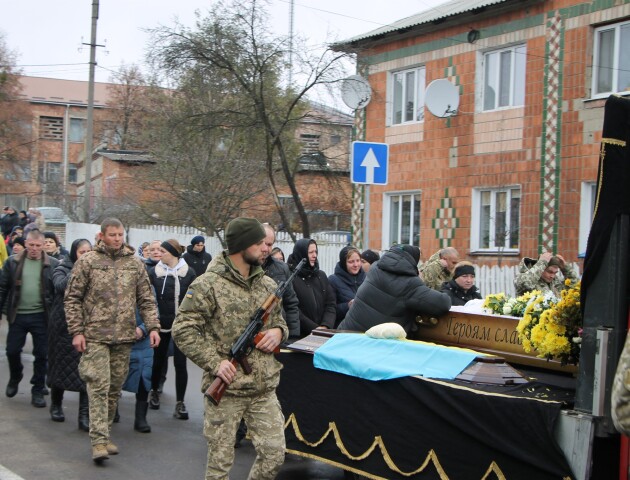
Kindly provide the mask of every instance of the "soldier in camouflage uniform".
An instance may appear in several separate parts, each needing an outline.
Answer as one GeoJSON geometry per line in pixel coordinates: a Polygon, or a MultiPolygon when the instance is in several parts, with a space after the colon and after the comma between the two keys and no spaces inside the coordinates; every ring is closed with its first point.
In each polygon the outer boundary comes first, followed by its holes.
{"type": "Polygon", "coordinates": [[[630,334],[626,338],[625,344],[619,360],[612,387],[611,402],[611,414],[614,425],[619,432],[627,436],[630,435],[630,334]]]}
{"type": "Polygon", "coordinates": [[[266,233],[262,225],[255,219],[240,217],[228,223],[226,234],[227,248],[211,262],[206,272],[192,283],[178,311],[172,330],[174,340],[182,352],[203,370],[202,391],[206,391],[216,376],[229,385],[218,407],[205,398],[204,434],[208,443],[206,479],[226,480],[234,458],[234,438],[241,419],[245,420],[257,454],[256,459],[249,474],[249,479],[255,480],[274,479],[285,459],[284,418],[275,391],[279,382],[281,365],[271,353],[288,335],[288,329],[278,307],[274,310],[263,330],[264,336],[247,359],[253,370],[249,376],[228,361],[229,350],[247,325],[251,316],[275,290],[277,286],[261,267],[266,246],[264,241],[266,233]]]}
{"type": "Polygon", "coordinates": [[[561,271],[565,279],[571,280],[570,285],[577,283],[579,279],[574,269],[565,262],[564,258],[560,255],[553,256],[550,252],[545,252],[540,255],[538,260],[526,257],[522,259],[519,265],[519,273],[514,280],[517,296],[533,290],[538,290],[543,293],[552,292],[555,296],[559,297],[562,290],[568,287],[557,277],[557,273],[561,271]]]}
{"type": "Polygon", "coordinates": [[[453,271],[459,260],[459,255],[456,249],[452,247],[446,247],[432,255],[420,268],[420,277],[427,287],[441,292],[442,284],[451,280],[453,271]]]}
{"type": "Polygon", "coordinates": [[[118,448],[110,441],[110,431],[122,385],[127,375],[131,348],[136,339],[136,306],[140,312],[149,333],[151,346],[156,347],[159,343],[159,325],[155,301],[145,267],[132,248],[124,244],[124,228],[119,220],[109,218],[102,223],[100,238],[94,250],[83,255],[75,264],[67,287],[64,305],[69,332],[73,339],[73,345],[82,355],[79,367],[79,373],[86,384],[89,401],[90,434],[93,461],[99,463],[118,452],[118,448]]]}

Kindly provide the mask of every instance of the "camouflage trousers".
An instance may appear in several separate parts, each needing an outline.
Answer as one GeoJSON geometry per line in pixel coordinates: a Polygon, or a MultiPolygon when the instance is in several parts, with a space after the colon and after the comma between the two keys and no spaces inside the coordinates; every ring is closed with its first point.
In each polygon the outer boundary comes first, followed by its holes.
{"type": "Polygon", "coordinates": [[[234,460],[234,449],[235,437],[241,418],[245,420],[246,425],[257,455],[248,477],[249,480],[271,480],[275,478],[284,461],[285,451],[284,417],[274,390],[260,395],[242,397],[224,396],[218,407],[214,405],[205,397],[204,432],[208,445],[206,480],[228,480],[228,474],[234,460]]]}
{"type": "Polygon", "coordinates": [[[82,379],[86,384],[89,401],[89,409],[90,427],[89,434],[92,445],[105,444],[109,442],[110,431],[122,386],[127,376],[132,343],[111,345],[98,343],[88,342],[87,347],[81,358],[79,366],[79,372],[82,379]]]}

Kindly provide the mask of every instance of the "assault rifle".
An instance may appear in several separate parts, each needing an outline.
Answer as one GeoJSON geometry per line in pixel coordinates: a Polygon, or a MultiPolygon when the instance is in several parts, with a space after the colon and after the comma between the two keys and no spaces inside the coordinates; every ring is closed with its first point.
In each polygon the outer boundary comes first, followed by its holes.
{"type": "MultiPolygon", "coordinates": [[[[256,345],[262,338],[261,329],[267,321],[269,316],[280,301],[286,289],[302,267],[307,259],[302,259],[287,280],[279,284],[275,292],[270,295],[252,316],[247,326],[230,349],[229,356],[229,360],[234,366],[241,365],[245,374],[250,374],[252,369],[247,360],[247,356],[252,352],[256,345]]],[[[214,405],[218,405],[224,393],[229,385],[217,376],[205,393],[205,395],[214,405]]],[[[273,352],[278,353],[279,347],[273,352]]]]}

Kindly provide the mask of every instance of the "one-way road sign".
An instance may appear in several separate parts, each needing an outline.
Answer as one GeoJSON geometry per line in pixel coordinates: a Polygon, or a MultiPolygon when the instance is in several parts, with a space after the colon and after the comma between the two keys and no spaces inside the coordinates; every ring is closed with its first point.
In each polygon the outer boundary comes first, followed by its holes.
{"type": "Polygon", "coordinates": [[[388,160],[389,148],[388,144],[356,141],[352,143],[351,160],[351,182],[359,184],[367,184],[386,185],[388,180],[388,160]]]}

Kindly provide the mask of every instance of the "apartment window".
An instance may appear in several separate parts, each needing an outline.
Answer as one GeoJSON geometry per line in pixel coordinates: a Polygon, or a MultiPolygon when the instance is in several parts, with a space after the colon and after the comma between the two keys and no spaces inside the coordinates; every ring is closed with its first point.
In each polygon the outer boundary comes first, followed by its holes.
{"type": "Polygon", "coordinates": [[[424,119],[424,99],[426,71],[424,67],[419,67],[413,69],[392,73],[392,97],[391,124],[395,125],[400,124],[423,121],[424,119]]]}
{"type": "Polygon", "coordinates": [[[581,190],[580,216],[579,223],[579,240],[578,251],[580,256],[585,255],[588,238],[593,219],[597,197],[597,186],[596,182],[583,182],[581,190]]]}
{"type": "Polygon", "coordinates": [[[607,96],[613,93],[630,91],[630,51],[627,47],[630,43],[630,21],[602,27],[595,30],[595,37],[593,71],[593,96],[607,96]]]}
{"type": "Polygon", "coordinates": [[[409,244],[419,246],[420,244],[420,192],[409,192],[407,193],[387,194],[385,197],[385,211],[387,215],[386,221],[389,225],[383,230],[389,234],[384,240],[384,244],[388,246],[397,243],[409,244]]]}
{"type": "Polygon", "coordinates": [[[63,117],[55,117],[39,116],[39,135],[40,139],[49,140],[63,140],[63,117]]]}
{"type": "Polygon", "coordinates": [[[77,181],[77,166],[74,164],[69,164],[68,167],[68,182],[71,183],[76,183],[77,181]]]}
{"type": "Polygon", "coordinates": [[[314,134],[300,134],[300,142],[302,145],[302,155],[310,155],[318,153],[320,150],[320,135],[314,134]]]}
{"type": "Polygon", "coordinates": [[[40,163],[38,171],[38,180],[40,183],[59,182],[61,181],[61,163],[57,162],[47,162],[45,163],[40,163]]]}
{"type": "Polygon", "coordinates": [[[71,118],[70,120],[69,141],[75,143],[80,143],[84,142],[85,138],[85,120],[80,118],[71,118]]]}
{"type": "Polygon", "coordinates": [[[335,146],[339,144],[341,141],[341,136],[339,135],[334,134],[330,136],[330,142],[331,146],[335,146]]]}
{"type": "Polygon", "coordinates": [[[520,45],[483,54],[483,70],[484,74],[483,89],[483,111],[524,105],[525,85],[526,46],[520,45]]]}
{"type": "Polygon", "coordinates": [[[517,252],[519,248],[520,234],[520,188],[514,187],[492,189],[473,189],[471,224],[471,251],[503,252],[517,252]]]}

